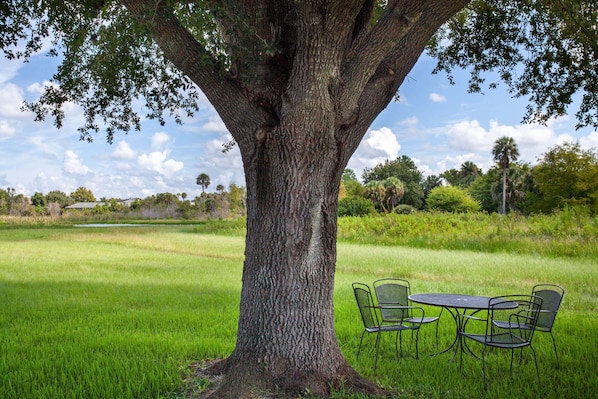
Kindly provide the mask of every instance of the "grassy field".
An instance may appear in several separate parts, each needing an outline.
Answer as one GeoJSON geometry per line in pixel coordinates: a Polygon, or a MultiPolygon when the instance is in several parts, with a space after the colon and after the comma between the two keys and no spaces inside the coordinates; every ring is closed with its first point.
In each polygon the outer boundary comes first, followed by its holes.
{"type": "MultiPolygon", "coordinates": [[[[170,226],[106,228],[42,227],[0,229],[0,398],[178,398],[186,368],[191,362],[227,356],[234,347],[243,256],[244,238],[199,234],[193,226],[170,226]]],[[[394,387],[402,398],[581,398],[598,391],[596,372],[598,365],[598,263],[591,256],[565,257],[383,246],[341,243],[338,252],[335,298],[338,340],[348,360],[358,371],[386,386],[394,387]],[[414,292],[454,292],[489,295],[529,291],[536,282],[552,282],[564,286],[567,292],[554,330],[562,363],[557,367],[549,336],[539,333],[535,342],[542,381],[537,384],[532,358],[526,355],[510,376],[507,355],[492,352],[488,359],[490,384],[483,392],[481,362],[468,355],[463,360],[463,369],[447,355],[428,357],[434,350],[433,326],[422,329],[419,361],[410,356],[395,360],[392,337],[383,340],[377,373],[373,375],[373,336],[367,342],[358,363],[355,354],[362,329],[350,285],[354,281],[371,283],[377,278],[394,276],[410,279],[414,292]]],[[[443,316],[440,326],[441,346],[447,346],[454,335],[453,319],[443,316]]],[[[414,353],[407,339],[406,354],[414,353]]],[[[426,308],[431,315],[439,309],[426,308]]]]}

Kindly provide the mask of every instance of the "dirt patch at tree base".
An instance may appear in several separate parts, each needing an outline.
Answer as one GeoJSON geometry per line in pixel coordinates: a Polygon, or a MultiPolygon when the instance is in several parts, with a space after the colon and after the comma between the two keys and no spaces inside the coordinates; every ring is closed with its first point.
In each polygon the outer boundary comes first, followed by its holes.
{"type": "MultiPolygon", "coordinates": [[[[175,393],[171,395],[166,395],[167,398],[178,399],[201,399],[220,398],[218,390],[224,378],[224,374],[220,373],[223,363],[223,359],[212,359],[214,360],[192,362],[186,369],[183,374],[183,387],[175,393]]],[[[349,392],[365,394],[369,398],[392,398],[396,396],[362,377],[355,374],[356,380],[350,385],[349,392]]],[[[288,399],[315,398],[314,396],[290,395],[282,391],[276,392],[266,392],[255,389],[247,395],[244,395],[244,399],[288,399]]]]}

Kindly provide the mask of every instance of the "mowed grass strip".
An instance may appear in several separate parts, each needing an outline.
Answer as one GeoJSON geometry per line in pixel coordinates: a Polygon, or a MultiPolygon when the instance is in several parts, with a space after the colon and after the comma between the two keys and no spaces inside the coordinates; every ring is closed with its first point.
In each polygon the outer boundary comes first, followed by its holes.
{"type": "MultiPolygon", "coordinates": [[[[0,398],[179,398],[185,368],[192,362],[227,356],[233,349],[236,336],[244,238],[194,234],[192,227],[130,227],[122,228],[49,228],[0,230],[0,398]]],[[[581,397],[598,390],[595,378],[598,318],[598,273],[596,261],[588,258],[562,258],[512,254],[418,249],[369,245],[339,244],[335,297],[336,330],[341,347],[348,360],[360,373],[396,390],[401,398],[468,398],[581,397]],[[413,292],[454,292],[489,295],[529,291],[535,282],[556,282],[567,289],[555,331],[561,362],[558,368],[548,335],[538,334],[536,344],[542,381],[538,386],[531,356],[525,353],[521,364],[515,363],[513,376],[509,372],[509,355],[492,351],[488,357],[490,385],[483,393],[481,362],[470,356],[464,357],[461,371],[458,358],[450,363],[450,354],[434,357],[426,356],[435,351],[433,327],[424,326],[420,339],[420,360],[414,360],[410,335],[404,335],[404,358],[394,359],[394,336],[383,337],[377,374],[373,375],[373,337],[367,337],[359,362],[355,356],[362,328],[350,285],[354,280],[370,283],[381,277],[404,277],[411,281],[413,292]]],[[[441,347],[446,347],[454,335],[454,324],[445,311],[440,324],[441,347]]],[[[426,314],[437,314],[440,310],[427,307],[426,314]]],[[[347,397],[345,392],[336,392],[336,397],[347,397]]]]}

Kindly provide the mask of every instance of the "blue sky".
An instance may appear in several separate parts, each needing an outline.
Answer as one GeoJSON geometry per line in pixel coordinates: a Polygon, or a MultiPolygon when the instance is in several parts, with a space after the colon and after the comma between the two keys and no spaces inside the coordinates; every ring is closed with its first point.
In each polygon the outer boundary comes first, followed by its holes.
{"type": "MultiPolygon", "coordinates": [[[[232,183],[245,186],[241,157],[237,148],[226,154],[221,153],[222,145],[231,138],[220,119],[205,98],[200,101],[200,112],[180,126],[173,123],[162,126],[146,120],[141,131],[117,135],[112,146],[106,143],[104,136],[97,135],[93,144],[80,141],[77,129],[82,120],[81,108],[73,104],[67,105],[67,118],[62,129],[56,129],[50,121],[34,122],[32,114],[19,111],[23,101],[35,99],[56,70],[58,60],[36,54],[28,64],[0,59],[0,188],[13,187],[19,193],[30,196],[37,192],[62,191],[68,194],[81,186],[91,189],[96,197],[120,198],[141,197],[163,192],[186,193],[191,199],[202,192],[194,180],[199,173],[207,173],[212,179],[207,191],[213,191],[219,183],[227,187],[232,183]]],[[[441,173],[450,168],[459,168],[464,161],[473,161],[485,171],[492,165],[492,146],[498,138],[506,135],[514,138],[519,147],[521,160],[534,164],[538,158],[552,147],[565,141],[579,141],[583,148],[598,148],[598,132],[589,127],[576,131],[574,115],[553,120],[546,126],[521,124],[526,101],[513,99],[503,89],[489,90],[484,94],[467,94],[467,74],[456,75],[456,85],[451,86],[444,74],[431,75],[435,60],[423,55],[400,89],[400,101],[391,103],[372,125],[348,166],[360,177],[363,169],[402,155],[411,157],[425,175],[441,173]]]]}

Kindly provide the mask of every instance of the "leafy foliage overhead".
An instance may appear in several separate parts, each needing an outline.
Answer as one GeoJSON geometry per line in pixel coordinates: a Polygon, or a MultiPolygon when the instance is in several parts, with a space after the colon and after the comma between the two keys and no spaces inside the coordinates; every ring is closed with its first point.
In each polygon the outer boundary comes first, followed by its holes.
{"type": "Polygon", "coordinates": [[[452,72],[454,68],[471,68],[470,92],[480,92],[486,84],[488,88],[496,88],[499,79],[505,82],[510,92],[516,97],[525,97],[529,99],[525,119],[531,121],[546,122],[551,118],[566,114],[569,106],[578,100],[576,94],[581,93],[580,105],[576,114],[578,121],[577,128],[588,126],[598,127],[598,7],[594,0],[524,0],[520,1],[476,0],[454,18],[439,31],[431,45],[431,53],[440,60],[434,72],[445,71],[453,82],[452,72]],[[496,80],[487,81],[489,71],[496,71],[496,80]]]}
{"type": "MultiPolygon", "coordinates": [[[[41,120],[50,117],[61,127],[64,117],[63,106],[70,102],[79,103],[85,111],[86,121],[80,129],[82,139],[92,141],[94,132],[106,129],[108,142],[112,142],[115,132],[139,129],[143,116],[164,123],[168,115],[178,122],[197,111],[199,94],[195,83],[166,57],[153,40],[152,27],[140,24],[123,5],[126,1],[107,0],[59,1],[12,0],[0,2],[0,48],[6,57],[27,59],[40,50],[62,56],[62,63],[42,97],[26,106],[41,120]]],[[[598,10],[593,0],[526,0],[520,1],[476,0],[441,29],[428,48],[439,61],[436,71],[446,71],[452,81],[453,68],[471,68],[470,91],[481,91],[484,85],[495,87],[503,80],[514,96],[530,99],[525,119],[544,122],[553,117],[565,114],[571,104],[579,100],[578,126],[598,126],[598,10]],[[487,82],[488,76],[497,78],[487,82]]],[[[240,2],[172,1],[155,1],[155,11],[166,15],[182,27],[203,50],[188,55],[223,79],[234,80],[247,95],[266,104],[280,94],[278,83],[287,79],[297,43],[297,33],[288,21],[293,18],[292,6],[283,1],[240,2]]],[[[385,12],[397,6],[395,2],[369,1],[362,17],[372,23],[385,16],[385,12]]]]}

